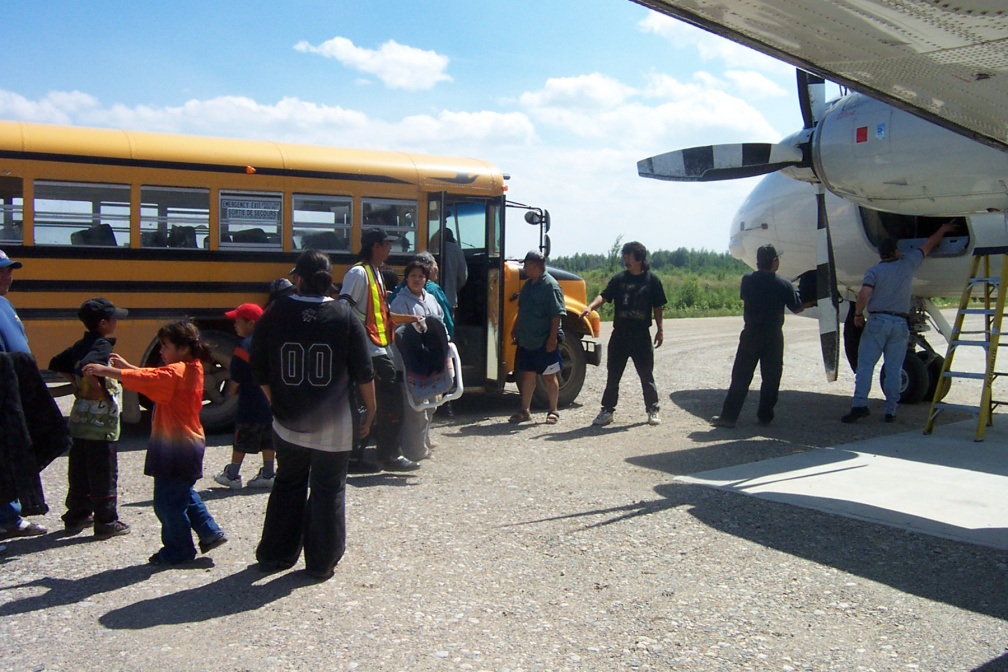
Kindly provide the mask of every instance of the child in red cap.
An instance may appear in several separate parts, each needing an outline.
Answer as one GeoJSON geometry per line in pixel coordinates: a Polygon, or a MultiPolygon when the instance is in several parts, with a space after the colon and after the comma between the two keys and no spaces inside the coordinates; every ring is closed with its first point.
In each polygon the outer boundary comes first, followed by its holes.
{"type": "Polygon", "coordinates": [[[224,314],[235,323],[235,331],[241,340],[234,350],[230,366],[230,380],[227,393],[238,396],[235,432],[231,463],[225,466],[221,473],[214,476],[214,482],[236,490],[242,488],[241,465],[246,454],[262,453],[263,465],[255,477],[248,482],[248,487],[270,489],[275,481],[274,461],[275,453],[272,441],[272,416],[269,403],[261,388],[254,382],[248,362],[252,335],[256,321],[261,317],[263,310],[258,304],[245,303],[224,314]]]}

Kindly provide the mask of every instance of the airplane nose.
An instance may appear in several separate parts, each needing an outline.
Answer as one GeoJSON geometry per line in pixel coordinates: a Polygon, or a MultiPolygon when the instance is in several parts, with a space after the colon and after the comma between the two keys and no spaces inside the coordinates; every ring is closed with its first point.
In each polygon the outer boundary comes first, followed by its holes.
{"type": "Polygon", "coordinates": [[[729,253],[734,257],[741,260],[744,260],[744,248],[740,239],[736,236],[731,236],[729,240],[729,253]]]}

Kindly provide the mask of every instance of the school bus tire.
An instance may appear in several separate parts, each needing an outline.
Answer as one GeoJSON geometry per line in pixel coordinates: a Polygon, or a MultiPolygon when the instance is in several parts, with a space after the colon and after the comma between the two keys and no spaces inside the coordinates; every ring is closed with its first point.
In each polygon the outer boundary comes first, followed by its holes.
{"type": "MultiPolygon", "coordinates": [[[[579,335],[572,331],[567,331],[565,341],[559,345],[563,360],[563,367],[558,376],[560,387],[558,399],[558,407],[566,407],[575,401],[583,386],[586,374],[587,358],[579,335]]],[[[536,407],[543,408],[548,407],[548,398],[541,377],[537,377],[532,402],[536,407]]]]}
{"type": "MultiPolygon", "coordinates": [[[[237,397],[226,394],[231,358],[238,341],[236,336],[215,330],[203,330],[200,338],[213,349],[213,363],[204,363],[204,404],[201,410],[200,419],[206,433],[222,433],[232,429],[237,405],[237,397]]],[[[155,339],[148,348],[143,359],[143,366],[154,367],[162,365],[159,344],[155,339]]],[[[148,410],[153,408],[153,403],[146,397],[140,394],[140,407],[148,410]]]]}
{"type": "Polygon", "coordinates": [[[237,336],[214,330],[201,331],[201,340],[207,343],[213,351],[213,362],[204,363],[204,403],[200,415],[200,420],[206,433],[221,433],[232,430],[237,407],[237,396],[227,395],[227,385],[230,380],[229,373],[232,356],[238,341],[237,336]]]}

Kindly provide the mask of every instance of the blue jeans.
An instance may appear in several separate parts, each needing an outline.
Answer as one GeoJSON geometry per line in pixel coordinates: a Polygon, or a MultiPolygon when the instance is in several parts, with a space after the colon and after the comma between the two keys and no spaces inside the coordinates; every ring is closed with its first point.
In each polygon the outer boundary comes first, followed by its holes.
{"type": "Polygon", "coordinates": [[[909,333],[907,321],[897,316],[878,314],[871,314],[868,319],[860,340],[853,403],[853,407],[867,407],[869,394],[875,367],[880,357],[884,357],[886,375],[883,382],[883,391],[885,395],[884,413],[895,415],[900,395],[901,375],[904,358],[907,352],[909,333]]]}
{"type": "Polygon", "coordinates": [[[21,507],[19,501],[16,499],[8,503],[0,505],[0,528],[9,529],[17,526],[21,519],[21,507]]]}
{"type": "Polygon", "coordinates": [[[155,478],[154,483],[153,505],[155,513],[162,526],[161,535],[163,546],[159,553],[164,561],[171,564],[189,562],[195,558],[196,552],[190,529],[196,532],[201,541],[208,542],[220,537],[223,533],[193,488],[194,482],[155,478]]]}

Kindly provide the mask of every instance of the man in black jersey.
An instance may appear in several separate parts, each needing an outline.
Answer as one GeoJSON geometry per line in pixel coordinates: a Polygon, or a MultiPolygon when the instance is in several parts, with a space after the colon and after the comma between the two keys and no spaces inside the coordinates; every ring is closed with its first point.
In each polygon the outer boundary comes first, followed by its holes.
{"type": "Polygon", "coordinates": [[[303,548],[307,573],[321,581],[330,578],[345,549],[345,488],[348,460],[355,436],[371,425],[376,413],[374,376],[365,328],[348,307],[326,296],[332,283],[331,264],[327,254],[311,249],[300,256],[293,272],[299,294],[276,299],[257,322],[252,339],[249,362],[256,380],[271,401],[277,469],[265,516],[262,538],[255,554],[261,568],[269,572],[294,566],[303,548]],[[354,389],[367,410],[360,426],[356,421],[354,389]]]}
{"type": "Polygon", "coordinates": [[[797,314],[813,302],[802,305],[798,293],[792,283],[776,274],[779,267],[779,258],[774,246],[767,244],[757,249],[757,270],[744,276],[741,283],[740,295],[744,302],[744,324],[732,372],[730,388],[724,401],[721,414],[711,419],[711,424],[717,427],[734,427],[749,388],[757,362],[760,366],[762,382],[757,417],[760,425],[767,426],[773,419],[783,367],[784,340],[782,331],[785,307],[797,314]]]}

